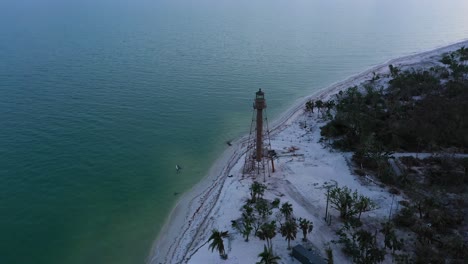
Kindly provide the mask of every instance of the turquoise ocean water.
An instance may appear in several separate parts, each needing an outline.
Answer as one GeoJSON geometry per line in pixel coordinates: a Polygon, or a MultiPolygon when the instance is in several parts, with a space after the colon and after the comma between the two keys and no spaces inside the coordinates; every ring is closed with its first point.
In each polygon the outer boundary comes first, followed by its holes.
{"type": "Polygon", "coordinates": [[[182,193],[201,180],[213,162],[226,146],[225,141],[240,136],[249,129],[253,93],[261,87],[266,92],[269,118],[276,117],[297,99],[388,59],[448,44],[468,37],[468,0],[291,0],[44,0],[0,0],[0,263],[143,263],[158,232],[176,201],[175,192],[182,193]],[[184,167],[182,174],[175,174],[176,163],[184,167]]]}

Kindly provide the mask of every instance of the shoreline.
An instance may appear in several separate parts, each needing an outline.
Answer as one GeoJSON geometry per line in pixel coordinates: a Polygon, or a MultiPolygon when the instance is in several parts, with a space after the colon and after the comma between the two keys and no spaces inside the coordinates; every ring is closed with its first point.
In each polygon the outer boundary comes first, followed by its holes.
{"type": "MultiPolygon", "coordinates": [[[[232,146],[226,149],[213,164],[205,177],[180,197],[165,222],[151,249],[150,254],[147,259],[147,263],[181,263],[196,252],[203,244],[201,238],[202,228],[209,219],[208,218],[223,192],[223,188],[227,177],[245,153],[245,143],[249,135],[245,135],[232,142],[232,146]],[[195,250],[194,246],[198,246],[195,250]]],[[[304,103],[310,100],[326,100],[338,92],[366,81],[372,78],[373,73],[379,74],[388,73],[388,65],[392,64],[397,67],[403,66],[408,67],[421,63],[446,52],[455,50],[463,46],[468,46],[468,39],[451,44],[389,60],[381,64],[376,65],[360,73],[348,77],[316,91],[310,95],[296,100],[293,105],[270,124],[270,133],[272,137],[284,130],[300,116],[303,112],[304,103]]]]}

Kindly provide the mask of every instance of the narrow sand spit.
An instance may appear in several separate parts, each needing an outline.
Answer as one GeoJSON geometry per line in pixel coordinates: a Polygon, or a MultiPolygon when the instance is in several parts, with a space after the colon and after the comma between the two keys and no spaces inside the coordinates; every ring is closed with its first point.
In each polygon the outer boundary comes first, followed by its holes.
{"type": "MultiPolygon", "coordinates": [[[[334,231],[338,225],[338,220],[328,227],[323,220],[325,201],[324,191],[321,186],[326,183],[335,183],[355,189],[377,202],[380,208],[362,216],[383,219],[389,216],[390,211],[401,197],[392,196],[388,191],[367,178],[358,180],[351,172],[348,165],[349,157],[343,153],[333,152],[319,144],[320,132],[319,128],[322,124],[317,119],[315,115],[311,117],[303,114],[304,103],[308,100],[327,100],[333,95],[340,91],[372,79],[374,73],[381,75],[388,74],[388,64],[401,68],[416,68],[422,65],[428,66],[437,65],[441,54],[458,49],[463,46],[468,46],[468,40],[461,42],[429,51],[391,60],[317,92],[310,96],[299,100],[281,117],[272,124],[271,134],[272,140],[272,148],[278,152],[293,146],[298,147],[297,156],[281,157],[277,162],[277,171],[266,180],[268,190],[264,197],[268,199],[280,198],[284,202],[292,203],[296,217],[308,218],[314,222],[314,230],[309,238],[320,250],[331,240],[335,238],[334,231]],[[303,127],[305,121],[307,128],[303,127]]],[[[167,220],[154,245],[148,261],[153,264],[168,263],[254,263],[258,260],[257,256],[263,249],[263,242],[252,236],[248,243],[230,227],[231,221],[239,217],[241,205],[245,202],[252,179],[241,179],[241,169],[243,165],[247,135],[232,143],[232,147],[228,148],[216,162],[205,178],[188,192],[183,195],[167,220]],[[229,231],[231,235],[226,244],[226,250],[229,256],[228,260],[221,260],[217,254],[208,250],[206,243],[212,228],[229,231]],[[235,175],[231,179],[228,175],[235,175]]],[[[282,264],[293,261],[286,250],[286,241],[278,234],[273,241],[275,254],[280,255],[282,264]]],[[[349,262],[332,243],[336,263],[345,263],[349,262]]],[[[299,237],[292,245],[300,242],[299,237]]]]}

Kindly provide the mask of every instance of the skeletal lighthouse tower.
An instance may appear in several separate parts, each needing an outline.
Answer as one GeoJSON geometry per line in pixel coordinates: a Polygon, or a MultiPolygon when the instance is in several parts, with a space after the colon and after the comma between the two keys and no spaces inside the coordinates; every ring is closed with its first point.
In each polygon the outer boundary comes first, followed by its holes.
{"type": "Polygon", "coordinates": [[[269,135],[268,121],[266,114],[266,104],[263,91],[260,89],[256,94],[253,106],[253,111],[251,128],[249,136],[248,144],[244,167],[243,175],[250,174],[255,176],[263,174],[265,181],[265,175],[270,174],[269,165],[269,156],[271,147],[269,135]]]}
{"type": "Polygon", "coordinates": [[[266,109],[266,105],[264,97],[264,92],[262,92],[260,88],[259,90],[256,94],[256,97],[254,103],[254,108],[257,112],[256,119],[256,161],[259,162],[262,160],[263,154],[263,147],[262,149],[263,143],[263,110],[266,109]]]}

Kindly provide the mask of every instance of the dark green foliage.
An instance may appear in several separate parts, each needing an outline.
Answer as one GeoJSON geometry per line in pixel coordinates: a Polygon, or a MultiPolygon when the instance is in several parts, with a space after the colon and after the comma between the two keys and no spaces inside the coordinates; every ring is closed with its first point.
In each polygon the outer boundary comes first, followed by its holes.
{"type": "Polygon", "coordinates": [[[415,263],[465,263],[468,256],[468,246],[466,241],[459,235],[455,234],[456,235],[449,235],[441,237],[442,241],[434,238],[428,239],[418,237],[418,240],[415,245],[415,263]],[[450,262],[444,262],[448,260],[450,262]]]}
{"type": "Polygon", "coordinates": [[[268,248],[272,248],[272,238],[276,236],[276,222],[274,221],[269,222],[271,223],[264,223],[256,233],[256,235],[259,239],[264,240],[268,243],[267,244],[268,248]]]}
{"type": "Polygon", "coordinates": [[[468,178],[466,175],[466,164],[462,164],[468,159],[456,159],[449,157],[432,157],[424,160],[425,163],[429,163],[431,166],[427,169],[426,174],[428,176],[429,184],[433,185],[448,186],[454,186],[466,184],[468,183],[468,178]]]}
{"type": "Polygon", "coordinates": [[[253,230],[252,223],[239,220],[232,220],[231,222],[231,226],[235,229],[239,231],[243,236],[246,242],[250,241],[249,240],[249,236],[252,230],[253,230]]]}
{"type": "Polygon", "coordinates": [[[255,205],[255,209],[258,214],[261,218],[265,219],[272,214],[272,209],[270,208],[270,204],[265,199],[261,198],[259,199],[258,199],[255,205]]]}
{"type": "Polygon", "coordinates": [[[409,207],[403,207],[399,212],[393,219],[396,225],[399,226],[408,227],[412,226],[415,222],[416,218],[414,213],[415,213],[413,209],[409,207]]]}
{"type": "Polygon", "coordinates": [[[344,253],[352,257],[353,263],[366,264],[381,263],[385,258],[386,252],[384,248],[380,248],[377,243],[376,235],[362,229],[355,229],[350,226],[345,224],[343,228],[338,231],[339,238],[338,243],[343,244],[343,249],[344,253]]]}
{"type": "Polygon", "coordinates": [[[408,254],[396,254],[394,253],[392,254],[393,258],[393,263],[400,264],[410,264],[414,263],[408,254]]]}
{"type": "Polygon", "coordinates": [[[459,81],[465,79],[464,76],[468,74],[468,66],[464,63],[468,58],[468,50],[464,47],[463,47],[458,50],[457,51],[450,54],[444,54],[443,58],[441,60],[442,63],[448,66],[451,71],[451,74],[454,79],[459,81]]]}
{"type": "Polygon", "coordinates": [[[424,159],[419,159],[412,157],[402,157],[398,159],[406,168],[404,175],[408,181],[414,182],[418,179],[419,184],[423,184],[429,187],[441,187],[448,191],[456,193],[462,193],[466,191],[466,187],[468,183],[467,171],[468,167],[468,158],[459,158],[455,156],[447,155],[442,156],[435,156],[424,159]],[[424,180],[420,180],[422,176],[424,180]]]}
{"type": "Polygon", "coordinates": [[[361,169],[356,169],[355,168],[354,173],[360,176],[365,176],[366,175],[365,171],[364,171],[361,169]]]}
{"type": "Polygon", "coordinates": [[[315,103],[315,107],[318,107],[316,108],[321,109],[324,105],[323,101],[321,100],[317,100],[315,103]]]}
{"type": "Polygon", "coordinates": [[[375,82],[375,81],[380,79],[380,76],[374,72],[373,73],[373,78],[372,76],[371,82],[375,82]]]}
{"type": "Polygon", "coordinates": [[[246,242],[250,241],[249,240],[249,237],[257,220],[255,216],[253,214],[253,208],[249,205],[247,204],[243,206],[242,211],[242,218],[238,220],[232,220],[231,222],[231,226],[242,234],[246,242]]]}
{"type": "Polygon", "coordinates": [[[279,198],[275,198],[273,202],[271,202],[272,208],[279,208],[280,200],[279,198]]]}
{"type": "Polygon", "coordinates": [[[229,236],[228,231],[220,231],[216,229],[213,229],[210,237],[208,241],[209,242],[211,241],[209,248],[212,252],[215,249],[217,249],[222,259],[227,259],[227,255],[225,252],[223,238],[227,238],[229,236]]]}
{"type": "Polygon", "coordinates": [[[464,238],[460,235],[454,235],[447,239],[446,243],[443,243],[443,247],[444,251],[448,252],[451,257],[455,260],[466,261],[468,258],[468,245],[467,241],[463,239],[464,238]]]}
{"type": "Polygon", "coordinates": [[[340,148],[350,150],[356,149],[360,145],[361,141],[367,137],[373,130],[376,130],[383,125],[381,120],[386,114],[384,111],[385,101],[381,99],[382,94],[382,90],[376,90],[371,86],[367,86],[365,94],[359,91],[357,87],[353,87],[338,96],[338,101],[336,104],[336,112],[335,116],[331,122],[321,128],[321,135],[325,137],[337,138],[335,145],[340,148]]]}
{"type": "MultiPolygon", "coordinates": [[[[440,152],[468,153],[468,123],[465,118],[468,114],[468,50],[464,47],[454,52],[445,54],[440,61],[445,65],[435,66],[427,70],[402,71],[390,65],[390,74],[392,78],[387,89],[383,91],[378,85],[377,76],[360,87],[352,87],[336,95],[336,105],[331,121],[321,128],[321,140],[343,150],[354,152],[353,160],[358,167],[354,169],[361,175],[371,172],[383,182],[397,185],[402,188],[412,201],[398,211],[391,222],[382,224],[381,232],[386,249],[399,252],[404,246],[402,240],[397,238],[392,225],[403,227],[407,231],[412,231],[417,239],[415,245],[408,248],[414,251],[414,255],[408,252],[392,253],[394,263],[466,263],[468,249],[466,238],[463,233],[466,228],[466,200],[468,159],[449,157],[435,157],[425,160],[410,157],[400,158],[401,164],[393,163],[391,152],[440,152]]],[[[375,235],[357,228],[359,208],[358,196],[350,190],[336,190],[329,195],[333,207],[338,210],[348,228],[341,230],[340,239],[346,253],[352,256],[355,263],[376,263],[386,253],[375,244],[375,235]]],[[[360,205],[365,209],[365,201],[360,205]]]]}
{"type": "Polygon", "coordinates": [[[468,150],[468,124],[465,120],[465,116],[468,116],[468,74],[468,66],[457,62],[449,56],[448,59],[455,61],[450,64],[449,70],[451,74],[449,80],[442,83],[438,80],[443,75],[449,74],[447,69],[434,69],[430,71],[407,71],[396,74],[390,82],[389,88],[384,92],[371,84],[367,84],[362,88],[352,87],[336,96],[336,113],[331,121],[321,128],[321,135],[325,138],[334,139],[334,146],[344,150],[359,150],[372,134],[375,142],[385,150],[421,152],[420,151],[432,152],[440,148],[455,147],[463,151],[468,150]]]}
{"type": "Polygon", "coordinates": [[[375,134],[370,134],[367,138],[359,147],[353,155],[353,161],[357,164],[362,168],[369,169],[376,172],[376,176],[380,179],[385,183],[393,183],[394,179],[393,172],[388,161],[392,152],[385,151],[382,144],[376,140],[375,134]]]}
{"type": "Polygon", "coordinates": [[[300,229],[302,230],[303,235],[303,239],[302,239],[304,242],[307,241],[307,234],[312,232],[314,225],[313,227],[313,222],[303,218],[299,218],[298,220],[300,229]]]}
{"type": "Polygon", "coordinates": [[[298,231],[298,226],[295,220],[291,219],[289,220],[288,220],[283,224],[281,225],[280,230],[281,234],[288,242],[288,249],[291,249],[290,245],[290,241],[295,239],[298,231]]]}
{"type": "Polygon", "coordinates": [[[315,102],[315,106],[317,109],[318,113],[322,113],[322,118],[323,116],[323,109],[325,106],[324,102],[322,100],[318,100],[315,102]]]}
{"type": "Polygon", "coordinates": [[[409,101],[412,97],[416,96],[420,96],[424,93],[434,91],[440,89],[440,81],[428,71],[415,71],[411,72],[407,71],[400,74],[395,78],[389,82],[390,84],[389,90],[391,96],[403,101],[409,101]]]}
{"type": "Polygon", "coordinates": [[[393,251],[393,252],[397,250],[402,250],[404,245],[403,239],[398,239],[395,232],[394,227],[392,222],[385,222],[387,223],[382,223],[382,228],[380,231],[384,236],[384,242],[385,248],[387,248],[393,251]]]}
{"type": "Polygon", "coordinates": [[[353,194],[348,187],[342,187],[344,188],[335,187],[330,190],[330,202],[333,208],[337,209],[340,213],[340,217],[343,219],[346,219],[356,214],[356,211],[352,209],[358,198],[357,190],[353,194]]]}
{"type": "Polygon", "coordinates": [[[293,210],[292,205],[288,202],[284,203],[283,203],[280,209],[281,214],[282,213],[286,220],[290,220],[292,217],[293,210]]]}
{"type": "Polygon", "coordinates": [[[433,73],[435,77],[437,77],[441,79],[448,79],[450,77],[450,73],[448,69],[444,67],[438,66],[434,66],[436,67],[431,67],[430,70],[433,73]]]}
{"type": "Polygon", "coordinates": [[[308,101],[307,101],[305,105],[305,110],[308,112],[312,112],[313,114],[314,106],[314,102],[310,100],[308,101]]]}
{"type": "Polygon", "coordinates": [[[251,200],[249,200],[253,203],[255,203],[258,198],[262,197],[267,187],[265,187],[267,186],[256,181],[254,181],[250,187],[251,200]]]}
{"type": "Polygon", "coordinates": [[[463,79],[464,75],[468,73],[468,66],[463,64],[453,63],[450,66],[451,71],[452,69],[452,76],[457,80],[463,79]]]}
{"type": "MultiPolygon", "coordinates": [[[[465,263],[461,261],[467,257],[466,248],[467,250],[467,244],[458,233],[456,228],[463,224],[464,217],[462,212],[449,202],[445,201],[443,206],[440,202],[442,198],[430,196],[431,197],[422,198],[417,201],[411,206],[402,208],[399,213],[395,216],[394,221],[397,225],[408,227],[416,235],[415,256],[415,263],[445,263],[440,260],[451,260],[450,263],[465,263]]],[[[398,240],[393,238],[391,223],[384,223],[381,231],[385,236],[385,245],[390,248],[394,248],[398,249],[400,245],[398,240]]]]}
{"type": "Polygon", "coordinates": [[[329,246],[326,250],[327,260],[327,264],[334,264],[333,253],[333,251],[329,246]]]}
{"type": "Polygon", "coordinates": [[[362,195],[360,195],[354,207],[355,207],[355,209],[358,213],[358,219],[360,219],[362,213],[368,211],[375,209],[376,207],[375,203],[369,198],[362,195]]]}
{"type": "Polygon", "coordinates": [[[261,259],[260,261],[255,264],[276,264],[278,263],[277,260],[282,259],[278,256],[276,256],[274,255],[271,247],[269,248],[268,249],[266,245],[264,245],[264,251],[258,255],[261,259]]]}
{"type": "Polygon", "coordinates": [[[416,244],[414,254],[415,252],[415,259],[414,263],[417,264],[424,264],[431,263],[444,264],[445,262],[446,256],[443,255],[439,253],[439,252],[433,244],[426,242],[417,242],[416,244]]]}
{"type": "Polygon", "coordinates": [[[451,55],[450,57],[450,54],[445,54],[441,57],[443,58],[439,61],[446,65],[448,65],[452,64],[453,59],[451,55]]]}
{"type": "Polygon", "coordinates": [[[375,203],[373,202],[367,197],[358,194],[357,191],[352,192],[347,186],[341,188],[339,187],[335,187],[331,188],[329,192],[330,202],[333,208],[337,209],[340,212],[340,216],[342,219],[349,220],[358,214],[360,218],[362,212],[369,211],[375,209],[376,207],[375,203]]]}
{"type": "Polygon", "coordinates": [[[468,60],[468,50],[467,48],[463,46],[464,47],[462,47],[458,50],[456,51],[457,55],[461,56],[460,57],[460,61],[464,61],[468,60]]]}
{"type": "Polygon", "coordinates": [[[397,77],[398,73],[399,75],[400,70],[400,68],[399,70],[396,66],[395,68],[391,63],[389,66],[389,69],[392,77],[394,78],[397,77]]]}
{"type": "Polygon", "coordinates": [[[325,101],[324,106],[325,106],[327,115],[331,115],[331,110],[334,109],[335,105],[336,105],[334,100],[330,100],[326,102],[325,101]]]}
{"type": "Polygon", "coordinates": [[[411,156],[404,156],[399,158],[402,163],[406,166],[408,167],[419,166],[422,164],[419,159],[416,158],[411,156]]]}

